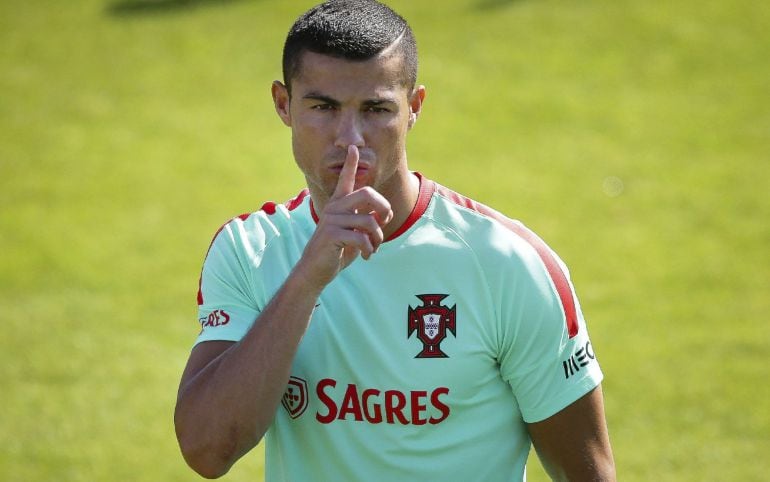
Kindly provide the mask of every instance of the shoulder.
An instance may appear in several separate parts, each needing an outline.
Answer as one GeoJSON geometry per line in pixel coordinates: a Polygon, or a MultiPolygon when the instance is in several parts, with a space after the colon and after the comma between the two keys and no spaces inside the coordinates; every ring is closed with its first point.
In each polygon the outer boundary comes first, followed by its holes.
{"type": "Polygon", "coordinates": [[[436,183],[434,196],[436,201],[430,214],[434,221],[444,223],[452,228],[476,254],[480,262],[485,265],[491,278],[498,279],[501,283],[512,276],[520,283],[533,283],[545,287],[559,300],[562,305],[571,336],[577,332],[578,323],[573,291],[566,266],[552,249],[533,231],[519,221],[508,217],[492,208],[436,183]]]}
{"type": "Polygon", "coordinates": [[[532,231],[521,222],[511,218],[488,206],[456,192],[439,184],[435,184],[434,195],[435,201],[429,216],[436,222],[444,224],[452,228],[461,236],[474,246],[495,252],[500,252],[507,256],[514,254],[518,256],[539,255],[543,251],[550,251],[546,244],[532,231]]]}
{"type": "MultiPolygon", "coordinates": [[[[242,272],[244,266],[251,265],[255,266],[260,264],[266,248],[273,240],[291,236],[303,222],[303,218],[310,218],[309,193],[306,188],[292,199],[282,204],[266,202],[259,210],[233,217],[219,227],[212,238],[205,255],[199,285],[198,300],[199,306],[204,301],[200,287],[206,277],[223,278],[242,272]]],[[[305,220],[304,224],[312,223],[312,220],[305,220]]]]}
{"type": "Polygon", "coordinates": [[[292,230],[303,205],[309,201],[309,191],[305,189],[295,197],[281,204],[270,202],[264,203],[259,210],[235,216],[220,226],[213,236],[209,252],[216,243],[239,244],[246,244],[252,246],[265,246],[271,238],[292,230]]]}
{"type": "Polygon", "coordinates": [[[243,258],[252,260],[260,257],[265,248],[275,240],[294,237],[302,227],[313,223],[310,213],[311,209],[309,203],[310,198],[307,188],[295,197],[281,204],[270,202],[264,203],[259,210],[249,213],[241,214],[230,219],[217,229],[209,245],[204,259],[206,264],[210,264],[213,259],[222,259],[243,258]]]}

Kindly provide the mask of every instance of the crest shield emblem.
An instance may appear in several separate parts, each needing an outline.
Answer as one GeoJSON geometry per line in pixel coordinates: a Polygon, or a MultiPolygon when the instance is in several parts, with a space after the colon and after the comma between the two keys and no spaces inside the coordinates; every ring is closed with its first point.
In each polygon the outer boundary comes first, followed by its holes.
{"type": "Polygon", "coordinates": [[[295,419],[302,415],[306,409],[308,404],[308,393],[306,381],[298,377],[290,376],[285,393],[282,398],[281,403],[292,419],[295,419]]]}
{"type": "Polygon", "coordinates": [[[449,308],[440,302],[449,295],[443,294],[422,294],[416,296],[423,301],[423,305],[416,308],[409,306],[408,315],[408,328],[407,339],[416,331],[418,339],[423,343],[423,349],[414,358],[444,358],[449,357],[440,349],[440,344],[446,337],[447,330],[456,336],[456,304],[449,308]]]}
{"type": "Polygon", "coordinates": [[[440,315],[435,313],[431,313],[423,315],[423,330],[426,336],[432,340],[438,335],[440,328],[440,315]]]}

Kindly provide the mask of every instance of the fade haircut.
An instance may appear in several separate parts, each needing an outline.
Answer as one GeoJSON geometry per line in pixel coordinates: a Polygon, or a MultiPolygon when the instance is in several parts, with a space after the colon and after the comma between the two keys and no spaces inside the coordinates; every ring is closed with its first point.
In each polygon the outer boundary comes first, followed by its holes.
{"type": "Polygon", "coordinates": [[[283,52],[283,69],[284,83],[291,94],[291,81],[296,78],[300,71],[302,54],[306,51],[354,61],[363,61],[371,59],[394,44],[393,54],[401,56],[403,72],[402,84],[412,91],[416,82],[418,61],[416,44],[411,28],[403,18],[387,6],[374,0],[331,0],[314,7],[298,18],[288,33],[283,52]]]}

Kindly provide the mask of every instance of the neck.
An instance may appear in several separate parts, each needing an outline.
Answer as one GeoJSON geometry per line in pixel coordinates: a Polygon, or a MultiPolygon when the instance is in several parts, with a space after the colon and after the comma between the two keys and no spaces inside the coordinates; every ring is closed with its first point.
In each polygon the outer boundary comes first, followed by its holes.
{"type": "Polygon", "coordinates": [[[387,194],[383,193],[391,204],[391,208],[393,212],[394,216],[390,223],[383,227],[383,233],[386,240],[404,224],[413,210],[417,202],[420,189],[420,181],[415,175],[407,170],[405,180],[399,185],[401,186],[397,193],[391,193],[387,194]]]}
{"type": "MultiPolygon", "coordinates": [[[[418,177],[408,170],[404,170],[403,173],[398,172],[387,182],[380,186],[374,188],[387,199],[391,205],[393,213],[393,219],[386,225],[382,227],[384,238],[387,240],[404,224],[413,210],[418,200],[420,189],[420,181],[418,177]]],[[[325,196],[317,196],[311,185],[311,197],[315,213],[320,216],[324,209],[329,199],[325,196]]]]}

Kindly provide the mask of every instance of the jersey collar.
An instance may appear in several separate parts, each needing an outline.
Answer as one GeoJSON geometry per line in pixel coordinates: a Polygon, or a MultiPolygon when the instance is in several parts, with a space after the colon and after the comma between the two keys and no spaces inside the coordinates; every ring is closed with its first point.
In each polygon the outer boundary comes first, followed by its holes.
{"type": "MultiPolygon", "coordinates": [[[[396,238],[405,232],[420,219],[426,210],[430,202],[432,196],[436,189],[436,186],[434,182],[426,178],[420,173],[415,171],[413,173],[418,179],[420,183],[418,198],[411,212],[402,225],[385,240],[387,242],[396,238]]],[[[314,208],[313,202],[311,197],[310,202],[310,212],[313,219],[317,225],[319,218],[314,208]]]]}

